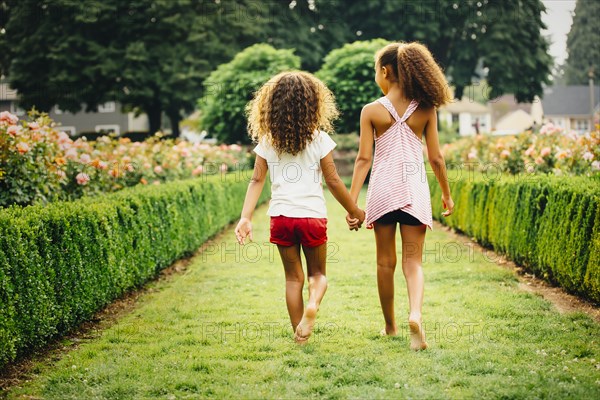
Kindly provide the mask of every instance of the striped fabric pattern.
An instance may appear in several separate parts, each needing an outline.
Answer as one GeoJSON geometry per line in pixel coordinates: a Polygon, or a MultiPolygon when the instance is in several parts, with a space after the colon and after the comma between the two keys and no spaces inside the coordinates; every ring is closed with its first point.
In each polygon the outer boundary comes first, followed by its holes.
{"type": "Polygon", "coordinates": [[[412,100],[403,116],[399,116],[390,100],[386,96],[376,100],[385,107],[395,120],[394,124],[380,136],[375,138],[375,147],[374,160],[367,192],[366,219],[367,228],[372,229],[374,222],[386,213],[400,209],[416,218],[432,230],[432,212],[430,196],[423,156],[422,142],[408,125],[406,121],[418,107],[419,102],[412,100]]]}

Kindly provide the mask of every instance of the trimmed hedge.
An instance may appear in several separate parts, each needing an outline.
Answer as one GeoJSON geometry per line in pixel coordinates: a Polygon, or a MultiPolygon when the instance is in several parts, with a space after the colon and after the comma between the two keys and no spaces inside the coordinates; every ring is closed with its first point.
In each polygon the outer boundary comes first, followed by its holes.
{"type": "MultiPolygon", "coordinates": [[[[170,182],[162,185],[138,186],[97,198],[86,198],[72,202],[57,202],[47,206],[11,207],[0,211],[0,367],[21,354],[39,347],[52,338],[66,333],[128,290],[143,284],[177,259],[193,253],[201,244],[239,216],[248,183],[238,175],[231,174],[170,182]]],[[[270,192],[267,184],[260,201],[265,201],[270,192]]]]}
{"type": "Polygon", "coordinates": [[[462,171],[463,178],[453,180],[452,175],[462,175],[457,171],[449,171],[453,198],[455,202],[455,211],[450,218],[442,218],[441,190],[435,179],[428,178],[432,199],[432,209],[434,218],[473,237],[480,243],[506,255],[529,271],[558,285],[571,292],[600,303],[600,181],[599,177],[548,176],[542,175],[486,176],[480,173],[468,174],[462,171]]]}

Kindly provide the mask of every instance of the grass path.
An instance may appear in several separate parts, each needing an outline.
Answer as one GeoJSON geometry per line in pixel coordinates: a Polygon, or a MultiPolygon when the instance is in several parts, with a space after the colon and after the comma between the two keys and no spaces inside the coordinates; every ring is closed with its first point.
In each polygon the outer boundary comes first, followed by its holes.
{"type": "MultiPolygon", "coordinates": [[[[408,330],[405,326],[398,338],[385,338],[378,335],[383,323],[377,296],[373,231],[349,232],[345,226],[343,210],[328,195],[330,251],[328,268],[329,288],[319,314],[317,327],[311,344],[300,348],[292,342],[284,298],[284,276],[278,256],[268,241],[268,220],[263,206],[255,215],[255,243],[242,250],[235,244],[232,228],[216,239],[206,252],[193,260],[185,274],[155,285],[155,290],[144,295],[136,309],[107,330],[98,338],[85,341],[53,366],[38,365],[31,381],[9,393],[9,398],[87,399],[192,398],[206,397],[227,398],[391,398],[600,398],[600,326],[584,314],[559,315],[550,303],[537,296],[518,289],[516,276],[440,230],[427,233],[425,262],[426,286],[424,320],[430,350],[415,354],[408,349],[408,330]]],[[[406,287],[398,268],[396,305],[399,322],[407,317],[406,287]]]]}

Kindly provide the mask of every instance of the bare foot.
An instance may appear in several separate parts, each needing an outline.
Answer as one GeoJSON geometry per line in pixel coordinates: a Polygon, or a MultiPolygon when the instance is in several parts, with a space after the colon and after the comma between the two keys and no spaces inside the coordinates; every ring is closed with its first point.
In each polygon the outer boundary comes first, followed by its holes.
{"type": "Polygon", "coordinates": [[[386,326],[385,328],[380,331],[380,335],[383,336],[397,336],[397,329],[395,328],[389,328],[386,326]]]}
{"type": "Polygon", "coordinates": [[[422,325],[421,321],[415,320],[409,320],[410,338],[411,341],[410,348],[415,351],[424,350],[429,346],[425,340],[425,334],[423,328],[422,330],[422,325]]]}
{"type": "Polygon", "coordinates": [[[297,343],[302,344],[307,341],[311,334],[314,326],[317,312],[317,307],[314,305],[307,305],[304,312],[302,319],[296,329],[295,335],[295,339],[297,343]]]}

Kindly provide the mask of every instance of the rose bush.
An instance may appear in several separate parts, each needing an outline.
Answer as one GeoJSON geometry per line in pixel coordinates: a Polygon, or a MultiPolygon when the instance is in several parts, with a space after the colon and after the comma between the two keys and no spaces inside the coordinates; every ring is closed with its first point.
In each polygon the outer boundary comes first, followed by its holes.
{"type": "Polygon", "coordinates": [[[0,206],[25,205],[61,200],[71,200],[84,196],[114,191],[139,184],[159,184],[169,180],[216,174],[247,164],[249,155],[245,148],[237,145],[227,145],[213,146],[205,144],[195,144],[179,139],[164,139],[158,134],[143,142],[132,142],[128,139],[103,136],[94,141],[87,141],[84,137],[73,140],[45,114],[30,113],[28,120],[21,120],[6,111],[0,114],[0,206]]]}
{"type": "Polygon", "coordinates": [[[539,132],[528,131],[512,136],[497,136],[481,135],[463,138],[451,143],[443,145],[442,151],[449,166],[462,166],[470,164],[480,171],[487,171],[494,170],[513,174],[524,173],[548,173],[556,175],[590,175],[597,174],[600,170],[600,131],[596,131],[582,135],[572,132],[565,132],[559,127],[550,123],[541,127],[539,132]]]}

